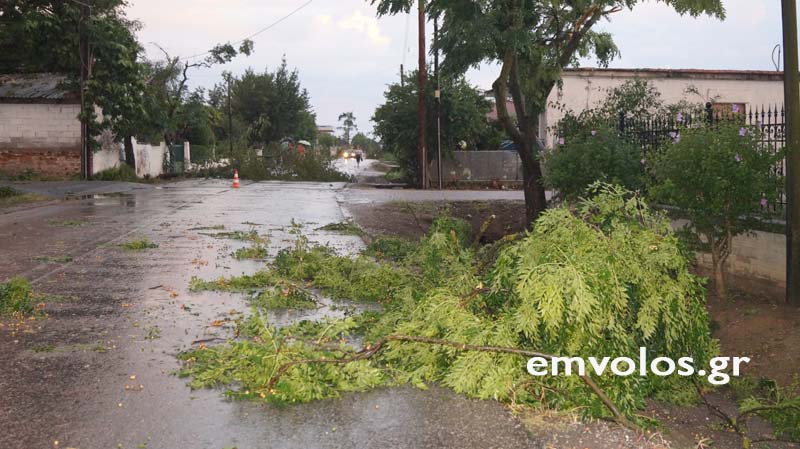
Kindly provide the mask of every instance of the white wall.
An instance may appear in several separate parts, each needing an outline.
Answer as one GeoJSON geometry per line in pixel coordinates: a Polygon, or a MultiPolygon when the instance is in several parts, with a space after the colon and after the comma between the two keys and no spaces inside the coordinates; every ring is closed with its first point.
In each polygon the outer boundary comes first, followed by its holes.
{"type": "Polygon", "coordinates": [[[145,143],[139,143],[134,140],[134,151],[136,162],[136,170],[137,176],[142,177],[148,176],[151,177],[157,177],[163,173],[164,162],[167,156],[167,148],[165,143],[163,142],[158,145],[152,145],[145,143]]]}
{"type": "MultiPolygon", "coordinates": [[[[153,145],[146,143],[140,143],[133,139],[134,149],[134,155],[136,162],[136,173],[138,177],[142,178],[146,176],[153,177],[157,177],[163,174],[163,167],[167,152],[167,148],[164,142],[157,145],[153,145]]],[[[124,148],[122,143],[114,142],[113,145],[104,144],[104,149],[94,153],[93,158],[93,171],[95,174],[106,170],[118,167],[124,163],[124,148]]]]}
{"type": "Polygon", "coordinates": [[[72,104],[22,104],[0,103],[0,149],[37,149],[60,150],[79,150],[81,145],[81,129],[78,117],[80,110],[80,105],[72,104]]]}

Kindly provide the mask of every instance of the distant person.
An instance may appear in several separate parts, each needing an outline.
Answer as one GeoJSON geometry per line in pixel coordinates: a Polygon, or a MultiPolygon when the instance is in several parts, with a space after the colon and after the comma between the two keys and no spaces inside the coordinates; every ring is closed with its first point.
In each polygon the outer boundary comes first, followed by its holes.
{"type": "Polygon", "coordinates": [[[357,164],[357,167],[360,167],[360,164],[362,160],[362,155],[360,152],[355,154],[357,155],[355,156],[357,164]]]}

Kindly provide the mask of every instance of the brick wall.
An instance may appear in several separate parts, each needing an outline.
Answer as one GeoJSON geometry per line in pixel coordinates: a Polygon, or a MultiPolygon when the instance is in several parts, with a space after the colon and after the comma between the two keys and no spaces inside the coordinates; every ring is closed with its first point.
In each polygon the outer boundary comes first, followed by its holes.
{"type": "Polygon", "coordinates": [[[80,123],[77,117],[81,106],[73,104],[18,104],[0,103],[0,173],[15,174],[26,171],[32,171],[46,176],[59,177],[68,177],[80,173],[80,152],[81,140],[80,123]]]}
{"type": "Polygon", "coordinates": [[[55,178],[68,178],[80,174],[81,160],[79,151],[30,149],[12,150],[0,150],[0,174],[15,175],[30,171],[43,176],[55,178]]]}

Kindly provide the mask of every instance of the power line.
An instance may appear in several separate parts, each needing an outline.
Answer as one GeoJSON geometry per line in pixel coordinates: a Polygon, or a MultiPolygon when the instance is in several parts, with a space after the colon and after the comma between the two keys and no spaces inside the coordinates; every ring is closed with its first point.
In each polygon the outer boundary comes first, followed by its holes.
{"type": "MultiPolygon", "coordinates": [[[[233,43],[234,45],[242,43],[247,40],[251,39],[265,32],[286,20],[311,4],[315,0],[309,0],[291,12],[274,22],[250,35],[243,38],[233,43]]],[[[207,52],[200,53],[186,57],[180,59],[186,60],[193,59],[199,57],[204,56],[211,53],[211,51],[205,51],[207,52]]],[[[71,0],[76,1],[78,0],[71,0]]]]}

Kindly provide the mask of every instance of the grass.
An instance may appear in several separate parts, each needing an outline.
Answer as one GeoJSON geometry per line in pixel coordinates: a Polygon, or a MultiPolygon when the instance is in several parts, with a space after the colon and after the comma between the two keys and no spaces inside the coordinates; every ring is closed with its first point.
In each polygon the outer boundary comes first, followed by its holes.
{"type": "Polygon", "coordinates": [[[7,315],[31,313],[34,309],[34,299],[31,284],[25,279],[21,277],[15,277],[4,283],[0,283],[0,316],[7,315]]]}
{"type": "Polygon", "coordinates": [[[118,167],[103,171],[94,175],[93,179],[97,181],[112,181],[135,182],[141,182],[141,178],[138,178],[133,168],[125,164],[123,164],[118,167]]]}
{"type": "Polygon", "coordinates": [[[154,249],[159,247],[159,245],[152,242],[146,237],[141,239],[135,240],[118,245],[123,249],[127,251],[140,251],[150,249],[154,249]]]}
{"type": "Polygon", "coordinates": [[[11,187],[4,186],[0,186],[0,207],[7,207],[30,202],[46,200],[47,198],[40,195],[24,193],[11,187]]]}
{"type": "Polygon", "coordinates": [[[365,231],[356,224],[351,221],[343,221],[345,222],[333,223],[329,224],[316,229],[318,231],[327,231],[334,232],[345,235],[362,236],[366,235],[365,231]]]}

